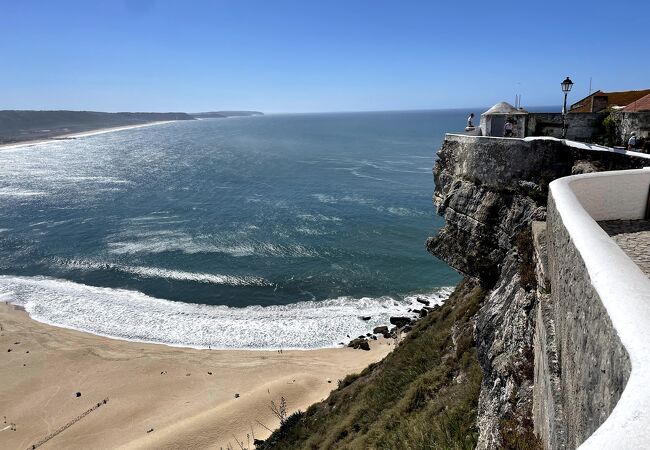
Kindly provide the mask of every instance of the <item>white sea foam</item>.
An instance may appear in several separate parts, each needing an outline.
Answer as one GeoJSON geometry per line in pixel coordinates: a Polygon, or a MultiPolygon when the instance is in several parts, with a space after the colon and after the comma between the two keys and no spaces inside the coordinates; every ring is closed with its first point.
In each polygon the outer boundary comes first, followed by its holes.
{"type": "Polygon", "coordinates": [[[320,255],[316,250],[297,244],[284,244],[259,241],[245,237],[245,231],[238,233],[193,236],[180,232],[168,230],[133,232],[132,230],[127,233],[119,234],[110,236],[107,244],[110,253],[118,255],[145,253],[159,253],[177,251],[188,254],[207,253],[221,253],[236,257],[255,256],[278,257],[316,257],[320,255]]]}
{"type": "Polygon", "coordinates": [[[260,277],[245,275],[234,275],[214,274],[198,272],[190,272],[153,267],[139,266],[133,266],[85,260],[66,260],[56,258],[53,263],[57,266],[75,270],[111,270],[130,274],[145,278],[157,278],[169,280],[184,281],[189,281],[209,284],[237,286],[272,286],[273,284],[264,278],[260,277]]]}
{"type": "Polygon", "coordinates": [[[337,199],[334,197],[330,195],[319,193],[317,194],[312,194],[312,196],[322,203],[332,204],[337,203],[337,199]]]}
{"type": "Polygon", "coordinates": [[[341,222],[344,220],[335,216],[326,216],[322,214],[301,214],[296,217],[303,220],[313,222],[341,222]]]}
{"type": "MultiPolygon", "coordinates": [[[[408,315],[407,310],[418,305],[415,295],[400,300],[389,297],[371,298],[357,298],[343,297],[317,302],[306,301],[282,306],[252,306],[240,308],[183,303],[155,298],[136,291],[95,287],[64,280],[40,277],[0,276],[0,299],[24,307],[31,317],[41,322],[115,338],[180,346],[204,348],[231,348],[250,349],[295,348],[299,349],[333,347],[342,342],[372,330],[377,325],[387,324],[391,315],[408,315]],[[371,316],[370,320],[362,321],[361,316],[371,316]]],[[[418,296],[437,304],[443,303],[451,289],[444,288],[434,293],[418,296]]]]}
{"type": "Polygon", "coordinates": [[[296,230],[299,233],[309,236],[322,236],[320,235],[332,234],[327,232],[326,232],[312,228],[304,227],[297,227],[296,230]]]}
{"type": "MultiPolygon", "coordinates": [[[[427,214],[425,212],[412,209],[408,208],[396,207],[389,207],[384,209],[390,214],[401,216],[422,216],[427,214]]],[[[378,210],[380,211],[384,208],[378,210]]]]}
{"type": "Polygon", "coordinates": [[[46,196],[47,194],[46,192],[42,191],[26,190],[22,190],[18,188],[14,188],[8,187],[10,188],[0,188],[0,197],[26,198],[33,197],[37,197],[46,196]]]}
{"type": "Polygon", "coordinates": [[[113,177],[103,176],[62,176],[59,178],[65,181],[80,182],[85,182],[101,184],[133,184],[133,181],[125,180],[113,177]]]}

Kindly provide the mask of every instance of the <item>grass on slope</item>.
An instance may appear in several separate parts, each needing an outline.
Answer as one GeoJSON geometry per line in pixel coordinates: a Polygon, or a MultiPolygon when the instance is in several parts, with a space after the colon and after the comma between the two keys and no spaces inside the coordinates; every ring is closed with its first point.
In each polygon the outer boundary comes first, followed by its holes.
{"type": "Polygon", "coordinates": [[[296,413],[262,445],[257,449],[348,449],[352,450],[383,449],[474,449],[477,438],[476,420],[478,398],[482,376],[473,340],[473,318],[484,296],[484,291],[472,281],[466,280],[460,284],[447,302],[420,321],[398,347],[382,361],[371,365],[360,374],[346,377],[327,399],[310,407],[305,413],[296,413]]]}

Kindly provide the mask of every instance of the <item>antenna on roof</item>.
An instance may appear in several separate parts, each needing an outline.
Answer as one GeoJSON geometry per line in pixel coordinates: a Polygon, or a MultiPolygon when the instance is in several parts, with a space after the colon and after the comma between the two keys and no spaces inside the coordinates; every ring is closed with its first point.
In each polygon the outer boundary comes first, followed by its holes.
{"type": "Polygon", "coordinates": [[[592,77],[590,77],[589,82],[589,94],[587,95],[591,95],[592,91],[592,77]]]}

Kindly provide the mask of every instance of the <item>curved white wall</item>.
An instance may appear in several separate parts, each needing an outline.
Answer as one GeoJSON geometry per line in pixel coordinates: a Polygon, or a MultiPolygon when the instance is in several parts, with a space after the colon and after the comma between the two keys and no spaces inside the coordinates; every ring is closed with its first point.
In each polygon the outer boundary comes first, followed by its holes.
{"type": "MultiPolygon", "coordinates": [[[[590,437],[581,445],[580,449],[631,449],[650,448],[650,280],[639,268],[597,224],[595,220],[640,219],[645,216],[650,180],[650,169],[636,170],[607,172],[579,175],[558,179],[550,184],[550,194],[556,210],[587,270],[590,281],[608,315],[613,327],[629,357],[631,372],[623,393],[610,415],[590,437]]],[[[580,301],[580,299],[566,299],[566,301],[580,301]]]]}

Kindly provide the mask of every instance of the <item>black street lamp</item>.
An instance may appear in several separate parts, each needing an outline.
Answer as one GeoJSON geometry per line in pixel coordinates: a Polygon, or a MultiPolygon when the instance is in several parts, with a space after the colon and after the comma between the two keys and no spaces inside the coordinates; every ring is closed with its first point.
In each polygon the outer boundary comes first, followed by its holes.
{"type": "Polygon", "coordinates": [[[561,83],[561,87],[564,94],[564,100],[562,112],[563,124],[562,135],[563,140],[566,135],[566,125],[567,103],[567,96],[571,89],[574,83],[570,79],[569,77],[565,77],[567,78],[561,83]]]}

